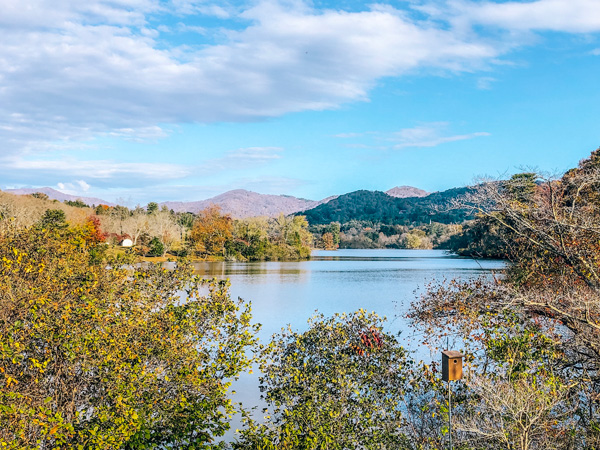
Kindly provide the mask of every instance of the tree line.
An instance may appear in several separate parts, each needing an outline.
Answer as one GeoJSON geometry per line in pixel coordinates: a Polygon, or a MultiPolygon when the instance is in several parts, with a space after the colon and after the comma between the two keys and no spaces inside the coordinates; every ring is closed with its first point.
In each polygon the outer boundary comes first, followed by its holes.
{"type": "Polygon", "coordinates": [[[29,227],[39,223],[48,212],[60,216],[65,224],[78,225],[92,219],[99,222],[104,242],[116,248],[127,238],[132,242],[131,251],[140,256],[159,257],[170,256],[174,257],[219,258],[245,261],[250,260],[303,259],[310,258],[310,251],[313,245],[313,237],[308,230],[308,225],[303,216],[286,217],[282,214],[275,218],[259,217],[244,219],[234,219],[220,211],[218,206],[213,205],[197,213],[185,212],[176,213],[165,207],[160,208],[156,202],[151,202],[144,208],[140,206],[130,209],[124,206],[99,205],[93,208],[80,201],[67,201],[63,203],[49,200],[46,194],[36,193],[26,197],[0,192],[0,230],[15,227],[29,227]]]}
{"type": "Polygon", "coordinates": [[[112,207],[99,206],[96,210],[105,230],[115,243],[126,237],[130,237],[138,254],[152,256],[164,256],[169,253],[175,256],[194,256],[202,258],[221,258],[241,260],[307,259],[310,255],[312,237],[308,230],[308,224],[302,216],[287,217],[282,214],[275,218],[260,217],[244,219],[234,219],[227,214],[222,213],[218,206],[213,205],[195,214],[189,212],[176,213],[164,207],[159,209],[158,204],[151,202],[145,209],[141,208],[130,210],[122,206],[112,207]]]}
{"type": "Polygon", "coordinates": [[[353,219],[342,224],[336,222],[326,225],[309,225],[309,229],[313,234],[316,247],[330,250],[338,248],[347,249],[376,249],[380,248],[403,249],[453,249],[453,237],[462,235],[464,227],[469,225],[469,221],[462,224],[432,222],[424,225],[415,226],[399,225],[390,225],[378,222],[359,220],[353,219]]]}
{"type": "Polygon", "coordinates": [[[464,253],[459,236],[463,236],[463,226],[469,231],[469,222],[460,223],[469,215],[462,209],[457,214],[451,206],[452,199],[465,192],[464,188],[432,194],[426,199],[395,199],[383,193],[364,191],[348,194],[335,202],[354,206],[350,209],[343,207],[342,222],[335,221],[321,223],[318,209],[307,211],[305,215],[233,219],[213,206],[195,214],[190,212],[175,212],[152,201],[145,207],[132,207],[99,205],[91,208],[80,200],[60,202],[50,200],[43,192],[21,197],[0,192],[0,210],[5,210],[5,216],[24,226],[32,224],[42,216],[46,209],[62,209],[69,223],[80,223],[91,215],[97,216],[106,234],[106,242],[116,246],[126,239],[132,240],[133,251],[142,256],[188,256],[204,258],[224,258],[241,260],[302,259],[309,257],[309,248],[321,248],[331,250],[339,248],[397,248],[420,249],[442,248],[464,253]],[[407,204],[416,203],[411,208],[420,212],[410,219],[401,213],[388,211],[389,207],[397,208],[400,201],[407,204]],[[380,215],[365,215],[359,212],[373,201],[368,211],[381,211],[380,215]],[[386,214],[394,216],[394,220],[381,220],[386,214]]]}

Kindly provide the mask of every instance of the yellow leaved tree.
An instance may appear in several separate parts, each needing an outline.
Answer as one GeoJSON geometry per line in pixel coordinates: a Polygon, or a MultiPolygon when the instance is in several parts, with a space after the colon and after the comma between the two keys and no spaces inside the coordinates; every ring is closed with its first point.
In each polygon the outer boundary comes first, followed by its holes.
{"type": "Polygon", "coordinates": [[[235,408],[228,395],[229,382],[252,364],[245,350],[254,345],[257,327],[251,324],[249,305],[231,300],[226,283],[198,279],[184,263],[171,271],[158,266],[139,268],[124,260],[100,261],[94,249],[99,245],[80,228],[48,228],[40,225],[29,229],[7,231],[0,239],[0,447],[12,449],[83,448],[87,449],[136,448],[212,448],[215,438],[224,434],[235,408]]]}

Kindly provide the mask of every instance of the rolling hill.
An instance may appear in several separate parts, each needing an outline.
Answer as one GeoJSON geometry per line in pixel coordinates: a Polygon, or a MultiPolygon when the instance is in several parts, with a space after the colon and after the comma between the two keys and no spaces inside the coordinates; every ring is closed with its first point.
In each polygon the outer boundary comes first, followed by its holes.
{"type": "Polygon", "coordinates": [[[328,224],[332,222],[346,223],[352,220],[366,221],[391,225],[419,225],[431,222],[450,223],[459,223],[470,216],[466,210],[451,209],[451,201],[465,194],[469,188],[456,188],[448,190],[434,193],[421,197],[393,197],[383,192],[375,191],[360,190],[343,195],[315,207],[302,213],[311,225],[328,224]]]}
{"type": "Polygon", "coordinates": [[[90,206],[96,206],[102,204],[110,206],[115,206],[115,204],[95,197],[90,197],[78,196],[64,193],[49,187],[44,187],[40,188],[31,188],[9,189],[3,191],[9,193],[16,195],[30,195],[36,193],[42,193],[47,195],[50,200],[57,200],[61,202],[81,200],[84,203],[90,206]]]}
{"type": "MultiPolygon", "coordinates": [[[[188,202],[172,201],[158,203],[177,212],[188,212],[197,213],[213,204],[220,206],[223,212],[235,218],[245,218],[257,216],[265,216],[272,217],[282,213],[286,215],[295,214],[306,215],[310,224],[327,224],[331,222],[345,223],[351,220],[360,220],[386,224],[399,224],[403,225],[427,223],[431,221],[446,223],[460,222],[466,217],[465,212],[448,210],[448,205],[451,199],[463,194],[467,188],[458,188],[430,194],[423,190],[409,186],[398,186],[385,192],[361,190],[338,196],[334,196],[318,201],[304,199],[286,195],[276,195],[262,194],[241,189],[232,190],[208,199],[188,202]]],[[[54,199],[62,202],[80,200],[91,206],[102,204],[114,206],[114,204],[98,198],[75,196],[47,187],[42,188],[8,189],[4,192],[20,195],[27,195],[38,192],[46,194],[50,199],[54,199]]]]}

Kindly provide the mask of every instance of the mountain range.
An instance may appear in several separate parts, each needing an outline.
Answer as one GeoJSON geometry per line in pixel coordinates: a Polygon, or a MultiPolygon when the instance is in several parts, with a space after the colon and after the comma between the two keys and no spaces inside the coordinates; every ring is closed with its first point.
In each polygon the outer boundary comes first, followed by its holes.
{"type": "Polygon", "coordinates": [[[223,213],[228,214],[235,218],[243,218],[259,216],[276,216],[281,213],[287,215],[306,210],[311,209],[334,198],[335,197],[331,197],[318,201],[309,200],[286,195],[277,195],[261,194],[254,192],[241,189],[229,191],[209,199],[192,202],[164,202],[159,204],[159,206],[164,206],[177,212],[191,212],[196,213],[214,204],[220,206],[223,213]]]}
{"type": "MultiPolygon", "coordinates": [[[[312,210],[341,196],[332,196],[318,201],[304,199],[286,195],[277,195],[261,194],[241,189],[229,191],[208,199],[190,202],[170,201],[159,203],[159,206],[164,206],[177,212],[191,212],[196,213],[213,204],[220,206],[223,213],[228,214],[235,218],[244,218],[258,216],[276,216],[281,213],[287,215],[312,210]]],[[[48,187],[39,188],[7,189],[6,192],[18,195],[29,195],[35,193],[42,193],[47,195],[50,199],[54,199],[62,202],[79,200],[91,206],[103,204],[113,206],[114,204],[95,197],[86,197],[70,195],[48,187]]],[[[382,195],[391,199],[420,198],[430,195],[426,191],[410,186],[401,186],[392,188],[384,193],[382,192],[372,193],[376,196],[382,195]]],[[[357,191],[361,192],[375,192],[373,191],[357,191]]]]}

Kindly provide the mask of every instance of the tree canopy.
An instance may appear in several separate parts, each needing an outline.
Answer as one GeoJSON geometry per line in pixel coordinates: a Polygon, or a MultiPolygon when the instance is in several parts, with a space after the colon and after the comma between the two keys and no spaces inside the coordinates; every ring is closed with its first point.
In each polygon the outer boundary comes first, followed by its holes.
{"type": "Polygon", "coordinates": [[[402,400],[411,363],[407,353],[393,336],[382,331],[383,321],[376,315],[360,311],[348,314],[338,314],[327,318],[319,314],[310,320],[308,330],[302,333],[283,329],[264,350],[260,386],[268,406],[264,413],[264,424],[249,420],[249,427],[235,447],[257,449],[297,449],[404,448],[407,440],[401,427],[403,423],[402,400]]]}
{"type": "Polygon", "coordinates": [[[508,270],[502,277],[445,283],[432,288],[413,307],[411,315],[417,325],[424,327],[430,340],[451,332],[462,337],[463,345],[472,359],[474,377],[467,383],[471,392],[465,400],[465,415],[457,417],[458,426],[463,432],[464,442],[489,448],[578,448],[595,449],[600,445],[600,250],[600,164],[598,151],[559,178],[550,178],[534,173],[518,174],[505,181],[484,183],[475,188],[462,204],[477,213],[483,230],[493,228],[496,242],[501,241],[510,262],[508,270]]]}
{"type": "Polygon", "coordinates": [[[229,383],[252,363],[245,351],[254,344],[256,328],[252,323],[248,305],[230,300],[226,282],[206,281],[192,276],[190,268],[183,264],[170,271],[155,265],[133,268],[126,259],[99,260],[92,251],[99,245],[87,228],[34,228],[9,231],[0,237],[0,447],[13,449],[84,448],[88,449],[147,448],[211,448],[229,426],[229,416],[236,410],[228,395],[229,383]]]}
{"type": "Polygon", "coordinates": [[[462,222],[471,215],[467,209],[456,209],[450,208],[452,201],[468,192],[468,188],[457,188],[441,192],[437,192],[424,197],[396,198],[379,191],[373,191],[361,190],[342,195],[316,207],[301,213],[311,225],[326,225],[332,222],[337,222],[343,225],[353,220],[362,221],[369,221],[376,224],[397,225],[423,225],[432,222],[437,222],[446,224],[462,222]]]}

